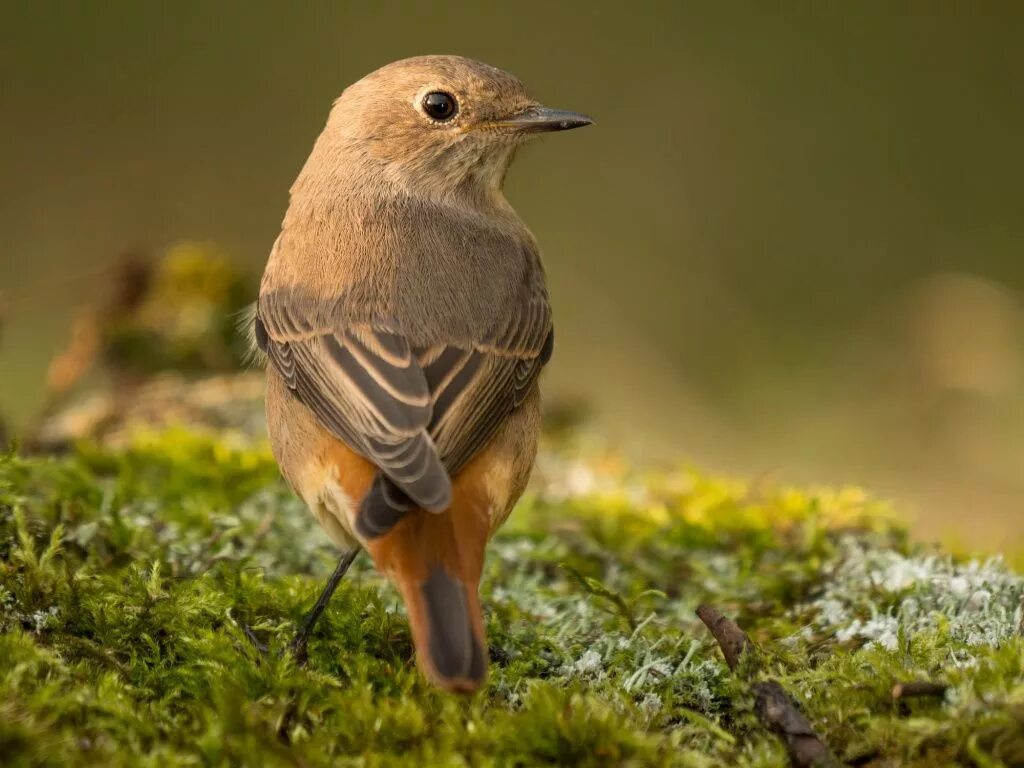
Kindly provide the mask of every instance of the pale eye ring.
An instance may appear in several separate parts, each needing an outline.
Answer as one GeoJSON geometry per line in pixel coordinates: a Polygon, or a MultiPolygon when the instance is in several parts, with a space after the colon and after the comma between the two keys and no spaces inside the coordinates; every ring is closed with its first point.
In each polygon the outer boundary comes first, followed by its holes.
{"type": "Polygon", "coordinates": [[[433,91],[428,93],[423,97],[422,104],[422,108],[425,114],[433,120],[440,122],[444,122],[452,119],[458,113],[458,105],[455,97],[450,94],[443,91],[433,91]]]}

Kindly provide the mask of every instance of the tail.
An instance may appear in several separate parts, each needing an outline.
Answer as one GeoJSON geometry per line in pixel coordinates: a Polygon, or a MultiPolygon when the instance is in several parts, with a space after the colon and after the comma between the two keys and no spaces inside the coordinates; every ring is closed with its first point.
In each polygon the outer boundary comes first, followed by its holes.
{"type": "Polygon", "coordinates": [[[477,690],[485,679],[487,671],[487,648],[478,593],[485,547],[489,531],[487,507],[478,496],[456,486],[451,507],[440,514],[414,509],[405,512],[387,532],[367,541],[367,547],[378,568],[389,575],[399,589],[406,604],[419,663],[429,679],[446,690],[467,693],[477,690]]]}

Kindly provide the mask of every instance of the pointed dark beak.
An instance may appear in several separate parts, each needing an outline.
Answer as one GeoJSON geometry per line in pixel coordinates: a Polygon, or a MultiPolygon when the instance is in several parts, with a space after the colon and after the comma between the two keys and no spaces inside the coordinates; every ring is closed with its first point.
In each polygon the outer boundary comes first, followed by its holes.
{"type": "Polygon", "coordinates": [[[568,130],[593,124],[593,119],[586,115],[570,111],[553,109],[539,106],[533,106],[506,118],[498,120],[491,124],[495,127],[502,128],[521,133],[531,133],[548,132],[568,130]]]}

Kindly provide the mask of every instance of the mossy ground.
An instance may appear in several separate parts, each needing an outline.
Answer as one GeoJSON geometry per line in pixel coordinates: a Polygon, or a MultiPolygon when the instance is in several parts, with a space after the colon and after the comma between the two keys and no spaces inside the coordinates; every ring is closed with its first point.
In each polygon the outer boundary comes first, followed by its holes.
{"type": "Polygon", "coordinates": [[[0,762],[6,766],[35,765],[546,765],[785,766],[785,749],[757,722],[746,681],[730,673],[693,608],[706,601],[736,619],[764,651],[768,673],[784,684],[840,759],[853,765],[1024,765],[1024,580],[998,562],[965,564],[912,545],[881,507],[857,491],[802,491],[723,482],[683,472],[628,473],[613,460],[580,461],[558,452],[546,454],[536,484],[490,549],[483,589],[493,662],[487,688],[471,699],[449,696],[427,686],[415,668],[408,629],[394,592],[362,558],[342,584],[311,642],[309,668],[299,670],[283,651],[334,562],[335,552],[282,482],[267,450],[176,431],[138,439],[118,451],[84,446],[61,458],[0,457],[0,762]],[[889,693],[895,681],[933,679],[950,685],[946,697],[894,702],[889,693]],[[246,638],[245,624],[270,648],[265,656],[246,638]]]}

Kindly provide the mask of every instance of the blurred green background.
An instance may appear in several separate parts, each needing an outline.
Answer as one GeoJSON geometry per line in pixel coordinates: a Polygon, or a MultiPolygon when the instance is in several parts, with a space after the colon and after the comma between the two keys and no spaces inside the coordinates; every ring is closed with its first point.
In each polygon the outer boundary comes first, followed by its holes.
{"type": "Polygon", "coordinates": [[[521,153],[507,185],[508,196],[543,244],[556,312],[559,345],[545,385],[550,399],[587,404],[597,427],[640,458],[679,457],[702,466],[782,481],[862,482],[916,514],[921,535],[959,537],[972,546],[1002,549],[1024,533],[1024,4],[951,2],[633,3],[485,3],[5,2],[0,17],[0,346],[0,409],[17,424],[38,405],[46,362],[65,340],[73,310],[104,291],[104,268],[128,249],[160,250],[181,239],[215,242],[255,272],[261,267],[283,216],[288,190],[335,98],[347,84],[390,60],[420,53],[461,53],[516,72],[544,102],[593,114],[597,127],[547,139],[521,153]]]}

